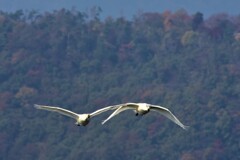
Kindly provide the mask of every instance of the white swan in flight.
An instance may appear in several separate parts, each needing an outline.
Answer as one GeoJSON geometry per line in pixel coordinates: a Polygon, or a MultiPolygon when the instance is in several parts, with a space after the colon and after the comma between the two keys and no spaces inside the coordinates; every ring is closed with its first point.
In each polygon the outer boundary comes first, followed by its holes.
{"type": "Polygon", "coordinates": [[[156,111],[161,114],[168,118],[181,127],[186,130],[189,127],[184,125],[183,125],[167,108],[155,105],[144,103],[124,103],[126,104],[115,105],[114,107],[118,106],[118,109],[117,109],[106,119],[101,123],[103,124],[105,123],[113,117],[120,113],[121,112],[130,109],[134,110],[134,111],[136,114],[136,116],[140,115],[144,115],[150,111],[156,111]]]}
{"type": "Polygon", "coordinates": [[[72,118],[76,120],[76,122],[75,124],[79,126],[82,125],[82,126],[86,126],[89,122],[91,118],[97,115],[107,111],[110,110],[117,109],[117,106],[111,106],[100,109],[93,112],[92,113],[80,114],[75,113],[66,109],[65,109],[58,107],[49,106],[34,104],[34,107],[38,109],[41,109],[50,111],[57,112],[61,114],[72,118]]]}

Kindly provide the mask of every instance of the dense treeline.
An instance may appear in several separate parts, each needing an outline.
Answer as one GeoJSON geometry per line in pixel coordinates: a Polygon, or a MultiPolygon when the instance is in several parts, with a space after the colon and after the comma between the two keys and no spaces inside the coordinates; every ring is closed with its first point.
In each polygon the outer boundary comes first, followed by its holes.
{"type": "Polygon", "coordinates": [[[201,12],[191,15],[182,10],[172,13],[167,11],[163,13],[144,13],[134,16],[132,20],[126,20],[123,16],[115,19],[109,17],[102,21],[99,17],[99,10],[95,10],[91,16],[74,10],[62,10],[40,14],[34,11],[27,13],[20,11],[13,13],[0,12],[0,137],[0,159],[48,160],[83,159],[113,160],[132,159],[172,159],[191,160],[195,159],[214,160],[239,159],[240,117],[240,28],[240,16],[230,16],[226,14],[216,14],[206,20],[201,12]],[[130,112],[124,112],[103,126],[99,123],[112,112],[109,112],[93,119],[87,127],[76,127],[73,120],[56,114],[37,110],[33,108],[33,103],[60,106],[80,113],[91,112],[102,107],[126,102],[144,102],[161,105],[169,108],[183,123],[191,126],[188,132],[156,113],[151,113],[143,117],[136,117],[130,112]]]}

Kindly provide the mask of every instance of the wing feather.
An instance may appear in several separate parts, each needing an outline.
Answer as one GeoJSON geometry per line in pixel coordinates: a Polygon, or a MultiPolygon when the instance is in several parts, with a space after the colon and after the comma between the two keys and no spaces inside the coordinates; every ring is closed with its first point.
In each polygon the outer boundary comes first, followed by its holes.
{"type": "Polygon", "coordinates": [[[181,123],[179,119],[178,121],[178,118],[175,116],[174,115],[171,111],[164,107],[154,105],[150,105],[150,108],[154,111],[156,111],[164,116],[168,118],[181,127],[186,130],[190,127],[188,126],[186,126],[181,123]]]}
{"type": "Polygon", "coordinates": [[[46,110],[54,112],[58,112],[60,114],[76,119],[78,119],[79,115],[78,117],[78,114],[73,112],[66,109],[65,109],[58,107],[48,106],[35,104],[34,107],[38,109],[46,110]]]}
{"type": "Polygon", "coordinates": [[[118,108],[120,105],[113,105],[115,106],[110,106],[99,109],[91,113],[90,112],[90,117],[93,117],[100,114],[109,110],[113,110],[118,108]]]}
{"type": "Polygon", "coordinates": [[[104,124],[105,123],[113,117],[122,112],[129,109],[136,109],[138,105],[134,103],[125,103],[127,104],[122,104],[118,106],[118,109],[117,109],[106,119],[101,123],[104,124]]]}

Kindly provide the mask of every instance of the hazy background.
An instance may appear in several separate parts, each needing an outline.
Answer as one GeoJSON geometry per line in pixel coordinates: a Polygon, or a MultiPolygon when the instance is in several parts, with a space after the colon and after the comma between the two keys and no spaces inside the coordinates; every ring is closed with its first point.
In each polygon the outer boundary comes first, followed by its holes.
{"type": "Polygon", "coordinates": [[[135,14],[140,11],[149,12],[149,11],[158,12],[162,12],[166,10],[177,11],[175,10],[184,9],[190,13],[195,13],[198,11],[203,12],[205,17],[216,13],[223,12],[230,14],[238,14],[239,12],[240,0],[200,0],[196,1],[190,0],[139,0],[132,1],[126,0],[51,0],[51,2],[48,0],[0,0],[0,10],[7,11],[14,11],[20,9],[27,10],[31,10],[33,9],[39,11],[49,11],[64,8],[70,9],[73,8],[86,12],[94,6],[99,6],[103,11],[101,15],[103,18],[107,16],[117,17],[122,16],[127,18],[131,18],[135,14]]]}

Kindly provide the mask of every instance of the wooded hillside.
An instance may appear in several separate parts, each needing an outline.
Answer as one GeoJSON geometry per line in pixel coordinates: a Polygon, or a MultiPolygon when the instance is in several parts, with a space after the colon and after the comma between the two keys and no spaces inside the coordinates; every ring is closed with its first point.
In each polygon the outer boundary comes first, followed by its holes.
{"type": "Polygon", "coordinates": [[[14,13],[0,12],[0,159],[7,160],[67,160],[81,159],[96,160],[121,160],[125,159],[144,160],[162,159],[175,160],[193,160],[197,159],[208,160],[235,160],[240,159],[240,106],[240,16],[230,16],[226,14],[217,14],[207,19],[199,12],[191,16],[183,10],[173,13],[167,11],[163,13],[146,13],[138,14],[131,20],[127,20],[123,17],[100,19],[98,10],[92,16],[73,10],[61,10],[41,14],[34,11],[26,13],[20,10],[14,13]],[[93,119],[87,127],[77,127],[74,120],[56,113],[33,109],[33,104],[40,104],[58,106],[80,113],[92,112],[102,107],[127,102],[143,102],[159,105],[169,108],[184,124],[191,126],[187,132],[159,114],[155,113],[150,113],[142,117],[137,117],[130,111],[123,112],[102,126],[101,121],[108,117],[112,112],[105,113],[93,119]]]}

